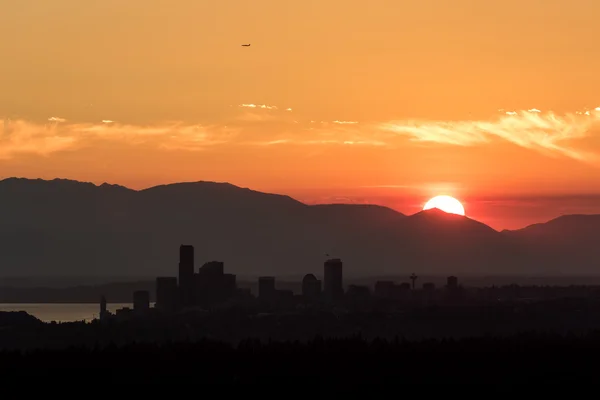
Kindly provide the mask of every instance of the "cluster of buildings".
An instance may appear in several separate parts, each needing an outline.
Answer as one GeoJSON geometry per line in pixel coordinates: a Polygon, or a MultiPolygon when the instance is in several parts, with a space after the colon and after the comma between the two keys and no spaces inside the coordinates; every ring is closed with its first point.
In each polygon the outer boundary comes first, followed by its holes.
{"type": "MultiPolygon", "coordinates": [[[[179,277],[156,277],[156,308],[165,311],[173,311],[193,307],[209,308],[232,300],[248,298],[252,296],[249,289],[238,288],[236,282],[236,275],[225,273],[223,262],[213,261],[205,263],[195,273],[194,252],[194,247],[190,245],[180,245],[179,277]]],[[[324,284],[313,275],[309,274],[304,277],[302,284],[302,296],[308,301],[326,300],[333,301],[339,300],[344,296],[342,268],[342,261],[338,259],[332,259],[325,262],[324,269],[324,284]]],[[[289,290],[277,290],[275,277],[258,277],[258,300],[264,303],[280,303],[293,299],[294,293],[289,290]]]]}
{"type": "MultiPolygon", "coordinates": [[[[339,305],[359,302],[366,303],[372,298],[371,291],[368,286],[350,285],[345,292],[343,282],[343,262],[335,257],[324,262],[323,281],[312,274],[305,275],[302,281],[301,296],[297,296],[290,290],[277,290],[275,277],[265,276],[258,278],[258,296],[254,298],[249,289],[238,288],[235,274],[225,273],[223,262],[217,261],[206,262],[195,271],[194,247],[190,245],[181,245],[179,251],[178,277],[156,277],[156,301],[153,311],[172,313],[188,309],[211,309],[229,302],[247,304],[255,300],[260,308],[286,308],[300,303],[305,304],[339,305]]],[[[392,281],[376,281],[373,294],[375,298],[400,301],[415,293],[415,283],[418,277],[413,273],[410,277],[412,284],[406,283],[398,284],[392,281]]],[[[115,316],[144,315],[151,311],[149,291],[140,290],[133,293],[133,309],[128,308],[118,309],[115,316]]],[[[424,283],[419,293],[426,299],[432,300],[435,290],[434,283],[424,283]]],[[[458,279],[452,276],[447,279],[447,293],[459,293],[458,279]]],[[[106,300],[102,298],[100,314],[101,319],[112,316],[106,309],[106,300]]]]}
{"type": "Polygon", "coordinates": [[[157,277],[156,282],[156,307],[166,311],[175,311],[182,308],[197,307],[207,307],[224,302],[236,296],[238,292],[236,281],[236,275],[224,273],[224,263],[217,261],[207,262],[195,272],[194,250],[193,246],[183,244],[180,248],[180,257],[178,273],[178,277],[157,277]]]}
{"type": "MultiPolygon", "coordinates": [[[[406,282],[398,284],[392,281],[377,281],[375,284],[374,293],[377,297],[389,299],[398,299],[406,297],[407,293],[408,293],[415,289],[417,277],[414,273],[410,277],[412,284],[406,282]]],[[[458,282],[458,278],[454,276],[447,277],[445,289],[448,294],[456,294],[460,292],[460,288],[458,282]]],[[[435,284],[430,282],[425,282],[422,286],[422,293],[425,294],[435,292],[436,288],[435,284]]]]}

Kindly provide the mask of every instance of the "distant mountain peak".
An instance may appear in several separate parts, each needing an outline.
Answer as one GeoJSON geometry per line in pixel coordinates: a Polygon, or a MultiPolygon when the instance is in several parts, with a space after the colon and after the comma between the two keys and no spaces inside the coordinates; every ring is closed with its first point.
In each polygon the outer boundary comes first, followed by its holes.
{"type": "Polygon", "coordinates": [[[410,216],[413,217],[420,217],[437,218],[452,219],[456,220],[461,219],[467,219],[467,217],[462,215],[455,214],[446,212],[438,208],[432,208],[427,210],[422,210],[410,216]]]}
{"type": "Polygon", "coordinates": [[[409,216],[408,220],[413,223],[422,227],[427,226],[435,228],[443,227],[458,226],[482,232],[486,231],[488,232],[499,233],[495,229],[483,223],[465,216],[457,214],[449,213],[437,208],[431,208],[433,209],[423,210],[414,214],[409,216]]]}
{"type": "Polygon", "coordinates": [[[248,202],[260,202],[261,199],[279,203],[280,205],[284,205],[295,207],[306,207],[305,204],[287,195],[267,193],[241,187],[225,182],[201,181],[184,182],[160,185],[151,187],[140,191],[140,193],[148,195],[160,195],[179,196],[183,198],[211,196],[222,200],[220,201],[238,202],[242,205],[247,205],[248,202]]]}
{"type": "Polygon", "coordinates": [[[180,182],[164,184],[157,185],[141,190],[142,191],[147,191],[167,189],[176,188],[188,188],[192,189],[194,188],[217,189],[234,190],[251,192],[262,193],[251,189],[238,186],[227,182],[205,181],[189,181],[187,182],[180,182]]]}
{"type": "Polygon", "coordinates": [[[93,191],[97,190],[102,191],[106,190],[133,191],[133,190],[121,185],[105,183],[98,185],[91,182],[84,182],[70,179],[56,178],[50,180],[38,178],[36,179],[20,178],[14,177],[16,178],[8,178],[0,181],[0,188],[4,188],[6,190],[10,190],[14,188],[19,188],[27,191],[32,190],[37,192],[49,190],[53,192],[58,192],[62,190],[73,190],[77,191],[82,190],[89,191],[93,191]]]}
{"type": "Polygon", "coordinates": [[[512,230],[503,230],[507,234],[517,234],[536,233],[563,235],[568,235],[567,231],[577,231],[581,232],[585,230],[590,230],[596,232],[597,227],[600,226],[600,214],[570,214],[568,215],[563,215],[546,222],[532,224],[520,229],[512,230]]]}

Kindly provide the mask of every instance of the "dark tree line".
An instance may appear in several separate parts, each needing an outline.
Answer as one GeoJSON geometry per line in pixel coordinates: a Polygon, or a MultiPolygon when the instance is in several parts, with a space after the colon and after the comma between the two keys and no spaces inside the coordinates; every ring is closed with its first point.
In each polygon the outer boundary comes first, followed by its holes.
{"type": "Polygon", "coordinates": [[[510,337],[488,337],[453,340],[406,341],[401,339],[368,341],[358,336],[344,339],[318,337],[308,342],[263,342],[249,338],[235,346],[207,339],[194,342],[155,344],[134,343],[122,346],[84,347],[61,350],[7,351],[0,353],[0,368],[5,379],[38,377],[51,379],[67,377],[81,383],[97,381],[100,376],[106,382],[130,382],[136,379],[158,379],[162,382],[180,382],[183,377],[191,377],[195,383],[281,383],[298,384],[300,378],[306,378],[315,383],[345,386],[355,383],[487,383],[491,384],[592,382],[596,379],[598,357],[600,353],[600,332],[583,335],[522,334],[510,337]]]}

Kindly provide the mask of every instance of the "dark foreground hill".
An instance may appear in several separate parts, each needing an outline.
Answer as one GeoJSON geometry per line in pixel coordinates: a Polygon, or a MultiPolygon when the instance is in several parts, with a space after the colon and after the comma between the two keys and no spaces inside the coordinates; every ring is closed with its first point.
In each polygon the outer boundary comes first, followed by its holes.
{"type": "Polygon", "coordinates": [[[342,389],[363,383],[426,384],[490,384],[498,385],[564,383],[591,383],[596,381],[597,358],[600,354],[600,337],[597,333],[581,337],[548,335],[521,335],[505,338],[486,338],[455,340],[432,340],[416,342],[375,340],[367,341],[358,337],[346,339],[316,339],[306,343],[280,342],[262,343],[249,339],[235,347],[207,340],[194,343],[173,343],[164,345],[140,344],[93,349],[74,348],[60,351],[34,351],[23,354],[15,352],[0,353],[0,369],[5,380],[20,378],[31,380],[67,378],[78,383],[97,382],[100,373],[103,385],[114,383],[132,383],[139,384],[139,380],[179,384],[190,378],[195,385],[205,383],[261,383],[270,385],[285,384],[304,389],[311,385],[334,385],[342,389]]]}
{"type": "Polygon", "coordinates": [[[33,316],[23,311],[16,312],[0,312],[0,329],[12,328],[13,327],[25,328],[30,328],[38,326],[41,324],[41,321],[33,316]]]}
{"type": "Polygon", "coordinates": [[[568,237],[560,234],[563,224],[556,228],[554,222],[516,232],[498,232],[477,221],[432,210],[406,216],[388,208],[370,205],[332,205],[308,206],[286,196],[262,193],[224,183],[202,182],[167,185],[136,191],[114,185],[97,185],[65,180],[32,180],[12,178],[0,181],[0,276],[148,276],[177,274],[179,244],[195,244],[197,266],[208,260],[223,260],[228,272],[248,275],[271,274],[280,276],[307,273],[320,275],[325,255],[343,258],[345,275],[369,275],[418,273],[449,274],[471,273],[487,275],[499,274],[596,273],[600,264],[600,253],[590,233],[600,231],[600,218],[596,216],[579,216],[569,224],[568,237]]]}

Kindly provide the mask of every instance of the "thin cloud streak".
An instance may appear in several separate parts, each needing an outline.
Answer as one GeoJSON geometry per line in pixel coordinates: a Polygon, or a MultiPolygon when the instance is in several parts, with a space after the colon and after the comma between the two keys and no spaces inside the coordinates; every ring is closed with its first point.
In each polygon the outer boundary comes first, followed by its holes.
{"type": "Polygon", "coordinates": [[[111,120],[103,120],[98,123],[60,123],[42,124],[21,120],[6,120],[0,134],[0,159],[10,159],[20,155],[38,155],[45,156],[58,152],[78,149],[93,146],[102,141],[106,141],[127,145],[142,145],[164,150],[191,151],[199,151],[220,145],[237,146],[268,146],[281,145],[304,146],[334,145],[347,146],[385,146],[386,142],[362,135],[359,131],[345,126],[334,127],[308,131],[298,124],[290,125],[289,121],[278,122],[268,118],[255,118],[255,114],[247,114],[241,117],[243,121],[226,125],[193,125],[174,122],[144,126],[118,123],[111,120]]]}
{"type": "Polygon", "coordinates": [[[177,123],[152,126],[141,126],[112,123],[88,124],[57,124],[43,125],[21,120],[12,120],[5,124],[0,139],[0,159],[10,159],[18,155],[29,154],[46,156],[56,152],[76,149],[92,145],[98,141],[113,141],[121,143],[134,145],[149,144],[160,148],[172,150],[201,150],[208,147],[232,142],[237,134],[239,129],[219,126],[186,125],[177,123]]]}
{"type": "Polygon", "coordinates": [[[340,145],[351,146],[355,145],[370,146],[385,146],[388,144],[381,141],[371,140],[373,141],[365,140],[346,140],[324,139],[307,140],[297,139],[279,139],[275,140],[258,142],[252,142],[246,143],[250,145],[261,146],[290,145],[340,145]]]}
{"type": "Polygon", "coordinates": [[[74,146],[76,139],[69,135],[62,135],[60,132],[61,128],[57,124],[43,125],[39,125],[20,120],[5,120],[4,126],[0,140],[0,159],[4,160],[12,158],[16,154],[20,153],[29,154],[34,154],[42,156],[47,156],[56,152],[66,150],[74,146]]]}
{"type": "Polygon", "coordinates": [[[461,146],[472,146],[488,143],[494,138],[499,138],[519,146],[551,155],[561,155],[582,161],[591,162],[598,162],[598,154],[580,150],[572,146],[572,141],[585,138],[591,136],[593,129],[600,127],[600,112],[596,111],[583,115],[572,113],[557,115],[551,112],[543,113],[536,109],[530,111],[508,112],[495,121],[395,121],[381,125],[382,130],[392,132],[404,136],[408,136],[414,141],[429,142],[461,146]]]}
{"type": "MultiPolygon", "coordinates": [[[[258,104],[254,104],[250,103],[251,104],[243,104],[239,105],[239,107],[248,108],[263,109],[272,110],[276,110],[279,108],[276,106],[272,106],[261,104],[263,105],[258,104]]],[[[287,111],[291,111],[291,109],[287,109],[287,111]]]]}

